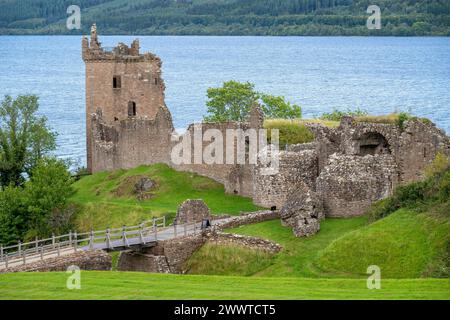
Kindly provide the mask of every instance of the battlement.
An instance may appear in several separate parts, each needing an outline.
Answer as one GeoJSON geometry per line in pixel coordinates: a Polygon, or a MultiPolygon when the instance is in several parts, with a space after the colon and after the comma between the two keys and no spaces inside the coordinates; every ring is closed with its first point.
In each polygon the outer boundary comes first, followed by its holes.
{"type": "Polygon", "coordinates": [[[94,61],[112,61],[135,62],[145,62],[156,61],[161,63],[161,59],[154,54],[149,52],[141,54],[140,49],[139,40],[135,39],[130,46],[120,42],[116,47],[102,47],[98,39],[96,23],[91,26],[91,32],[90,41],[87,37],[83,37],[82,44],[82,57],[85,62],[94,61]]]}

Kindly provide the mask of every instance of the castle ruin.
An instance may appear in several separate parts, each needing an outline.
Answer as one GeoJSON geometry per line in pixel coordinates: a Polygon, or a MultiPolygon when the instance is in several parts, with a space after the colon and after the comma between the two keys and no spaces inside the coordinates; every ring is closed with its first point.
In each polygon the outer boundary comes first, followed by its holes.
{"type": "MultiPolygon", "coordinates": [[[[161,59],[150,53],[141,54],[138,39],[129,46],[121,43],[113,49],[101,48],[95,25],[91,29],[90,42],[85,36],[82,41],[82,52],[86,67],[86,89],[87,165],[90,172],[129,168],[144,164],[165,163],[178,170],[195,172],[223,183],[227,192],[251,197],[255,204],[265,207],[282,208],[290,198],[285,225],[306,225],[309,218],[319,220],[323,217],[345,217],[361,215],[372,202],[390,196],[397,185],[423,179],[423,171],[439,152],[450,155],[450,142],[446,134],[432,123],[416,119],[406,121],[402,126],[392,123],[375,123],[358,121],[350,117],[345,117],[338,128],[331,128],[315,123],[306,124],[314,134],[315,140],[310,143],[289,146],[279,153],[280,172],[275,175],[260,175],[260,165],[224,164],[186,164],[176,165],[171,162],[171,152],[174,145],[172,137],[174,129],[170,112],[164,101],[164,82],[161,76],[161,59]],[[304,208],[312,207],[313,215],[307,217],[302,213],[298,219],[307,219],[299,224],[294,221],[296,204],[304,208]],[[296,193],[311,195],[305,198],[294,197],[296,193]]],[[[201,126],[202,130],[213,128],[224,133],[226,129],[260,129],[263,125],[263,115],[259,107],[254,107],[247,122],[210,123],[192,124],[186,132],[192,132],[195,126],[201,126]]],[[[296,234],[310,234],[299,230],[296,234]]],[[[203,149],[209,143],[204,142],[203,149]]]]}

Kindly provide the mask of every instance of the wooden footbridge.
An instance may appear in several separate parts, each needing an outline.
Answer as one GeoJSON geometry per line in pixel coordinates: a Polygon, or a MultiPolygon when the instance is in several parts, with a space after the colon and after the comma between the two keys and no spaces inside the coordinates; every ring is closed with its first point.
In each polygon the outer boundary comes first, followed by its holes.
{"type": "Polygon", "coordinates": [[[84,233],[71,232],[65,235],[55,236],[48,238],[25,243],[20,242],[16,245],[8,246],[4,247],[0,245],[0,270],[11,267],[21,265],[37,262],[45,259],[57,257],[79,251],[97,250],[116,251],[128,250],[133,249],[137,250],[141,248],[154,246],[158,241],[171,239],[184,236],[197,234],[202,231],[202,223],[191,223],[167,226],[165,217],[151,219],[136,226],[124,226],[121,228],[109,229],[84,233]]]}

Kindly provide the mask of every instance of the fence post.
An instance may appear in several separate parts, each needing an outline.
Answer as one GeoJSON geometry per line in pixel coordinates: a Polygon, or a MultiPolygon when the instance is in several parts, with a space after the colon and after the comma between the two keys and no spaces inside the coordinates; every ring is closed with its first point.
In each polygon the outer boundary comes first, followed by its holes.
{"type": "Polygon", "coordinates": [[[157,241],[157,237],[158,229],[157,225],[154,225],[155,240],[156,241],[157,241]]]}
{"type": "Polygon", "coordinates": [[[55,247],[55,236],[53,232],[52,234],[52,244],[53,250],[55,247]]]}
{"type": "Polygon", "coordinates": [[[77,237],[77,233],[75,230],[74,235],[74,250],[76,253],[77,249],[78,242],[77,237]]]}
{"type": "Polygon", "coordinates": [[[26,254],[24,253],[22,253],[23,261],[24,266],[26,263],[26,254]]]}
{"type": "Polygon", "coordinates": [[[42,261],[44,257],[44,248],[43,245],[40,249],[40,257],[42,261]]]}
{"type": "Polygon", "coordinates": [[[19,256],[21,253],[22,249],[22,245],[20,239],[18,242],[18,250],[19,256]]]}
{"type": "Polygon", "coordinates": [[[95,231],[91,230],[90,235],[90,239],[89,246],[90,250],[92,250],[94,246],[94,232],[95,231]]]}
{"type": "Polygon", "coordinates": [[[111,245],[110,244],[110,228],[107,228],[106,231],[106,244],[108,249],[110,249],[111,245]]]}
{"type": "Polygon", "coordinates": [[[6,253],[5,258],[5,267],[8,268],[8,256],[6,253]]]}
{"type": "Polygon", "coordinates": [[[144,238],[143,235],[143,224],[142,222],[139,226],[139,236],[140,242],[141,244],[145,244],[144,238]]]}
{"type": "Polygon", "coordinates": [[[57,255],[59,258],[60,254],[60,244],[58,241],[57,248],[57,255]]]}
{"type": "Polygon", "coordinates": [[[3,250],[3,245],[0,245],[0,259],[3,260],[3,254],[4,248],[3,250]]]}
{"type": "Polygon", "coordinates": [[[36,253],[38,253],[39,246],[38,243],[38,238],[36,235],[35,240],[35,245],[36,253]]]}
{"type": "Polygon", "coordinates": [[[184,236],[187,236],[187,226],[185,222],[184,227],[184,236]]]}
{"type": "Polygon", "coordinates": [[[165,229],[166,225],[166,217],[164,214],[163,219],[163,226],[165,229]]]}
{"type": "Polygon", "coordinates": [[[174,237],[177,237],[177,230],[175,222],[173,226],[174,226],[174,237]]]}
{"type": "Polygon", "coordinates": [[[122,237],[123,245],[125,248],[126,244],[126,233],[125,229],[126,231],[126,226],[123,226],[122,229],[122,237]]]}
{"type": "Polygon", "coordinates": [[[69,234],[69,246],[73,245],[72,244],[72,232],[70,229],[69,234]]]}

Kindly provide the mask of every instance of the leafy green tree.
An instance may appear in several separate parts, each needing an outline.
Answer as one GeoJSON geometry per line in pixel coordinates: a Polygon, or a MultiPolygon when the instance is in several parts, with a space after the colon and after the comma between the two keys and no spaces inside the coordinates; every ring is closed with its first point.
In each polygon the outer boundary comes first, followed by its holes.
{"type": "Polygon", "coordinates": [[[286,101],[284,97],[280,96],[275,96],[263,94],[261,96],[262,103],[261,106],[264,113],[266,117],[274,119],[278,118],[285,119],[293,119],[302,117],[302,112],[301,107],[295,104],[291,104],[290,102],[286,101]]]}
{"type": "Polygon", "coordinates": [[[4,245],[9,245],[15,243],[20,239],[23,239],[23,235],[26,233],[28,225],[28,214],[26,208],[26,204],[24,192],[22,188],[12,186],[8,186],[1,190],[0,191],[0,243],[4,245]]]}
{"type": "MultiPolygon", "coordinates": [[[[33,170],[30,180],[25,183],[25,190],[27,205],[27,209],[30,219],[30,223],[34,232],[38,235],[43,236],[50,234],[53,231],[51,227],[54,220],[60,218],[54,216],[63,214],[66,209],[68,198],[73,194],[74,190],[72,186],[73,180],[69,171],[67,163],[61,160],[54,158],[42,158],[33,170]]],[[[65,222],[70,225],[70,220],[65,222]]]]}
{"type": "Polygon", "coordinates": [[[267,118],[283,118],[287,119],[300,118],[302,114],[300,106],[287,102],[283,96],[275,96],[257,92],[254,88],[254,84],[248,82],[242,83],[233,80],[224,83],[222,87],[218,88],[209,88],[207,91],[208,100],[207,105],[208,116],[204,117],[206,121],[215,122],[238,121],[244,121],[246,120],[253,105],[259,103],[267,118]]]}
{"type": "Polygon", "coordinates": [[[65,233],[72,227],[72,219],[77,209],[68,204],[68,199],[74,192],[72,185],[73,180],[68,169],[66,162],[53,158],[42,158],[33,170],[31,178],[19,187],[11,185],[6,187],[0,191],[0,243],[5,244],[15,243],[19,239],[25,240],[32,239],[36,236],[43,237],[49,236],[52,232],[59,233],[65,233]]]}
{"type": "Polygon", "coordinates": [[[209,88],[207,91],[208,102],[207,100],[207,111],[209,115],[205,117],[205,121],[215,122],[238,121],[245,121],[253,105],[258,101],[259,95],[254,90],[254,85],[248,82],[242,83],[235,81],[229,81],[224,83],[222,87],[218,88],[209,88]]]}
{"type": "Polygon", "coordinates": [[[38,109],[38,97],[34,95],[22,95],[13,100],[10,96],[6,96],[1,103],[0,110],[0,186],[4,187],[12,184],[16,186],[22,185],[25,180],[24,174],[31,176],[33,170],[40,158],[56,148],[56,134],[50,130],[47,124],[47,119],[43,116],[38,116],[36,113],[38,109]]]}

